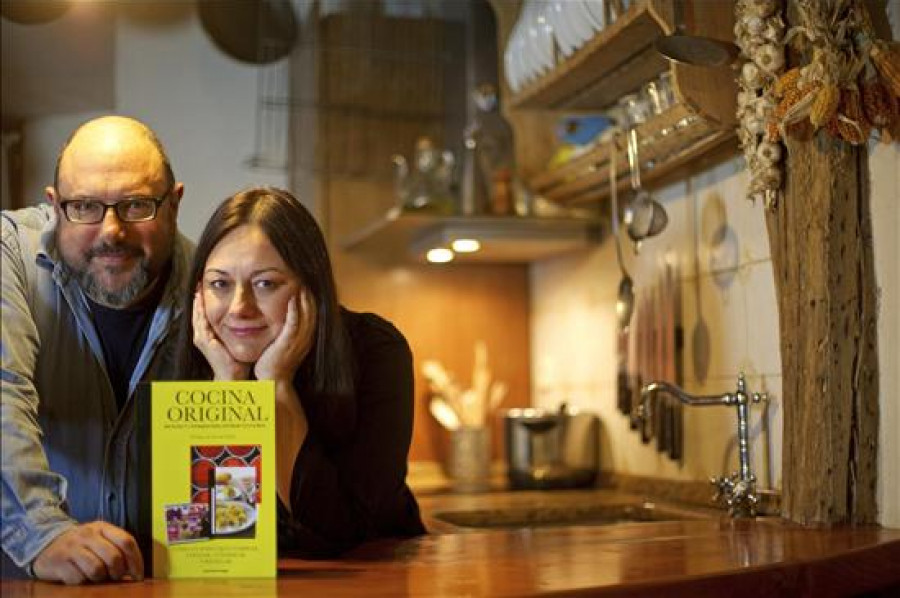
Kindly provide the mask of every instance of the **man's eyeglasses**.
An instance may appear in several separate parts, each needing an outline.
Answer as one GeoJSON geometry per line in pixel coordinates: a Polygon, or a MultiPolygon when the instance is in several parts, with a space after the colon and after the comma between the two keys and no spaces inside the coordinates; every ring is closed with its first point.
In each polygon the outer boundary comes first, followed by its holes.
{"type": "Polygon", "coordinates": [[[78,199],[61,201],[60,205],[66,218],[71,222],[81,224],[96,224],[104,220],[108,209],[113,209],[120,221],[129,223],[150,221],[156,218],[159,206],[169,197],[170,191],[161,197],[129,197],[112,204],[107,204],[96,199],[78,199]]]}

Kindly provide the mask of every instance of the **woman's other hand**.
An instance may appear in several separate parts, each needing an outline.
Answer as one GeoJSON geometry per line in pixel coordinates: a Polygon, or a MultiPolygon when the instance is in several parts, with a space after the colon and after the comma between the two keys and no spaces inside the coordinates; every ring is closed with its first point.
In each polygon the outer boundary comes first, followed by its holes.
{"type": "Polygon", "coordinates": [[[316,308],[310,293],[305,288],[289,301],[285,324],[277,338],[266,348],[255,365],[254,372],[258,380],[274,380],[278,382],[291,382],[297,370],[311,349],[316,325],[316,308]]]}
{"type": "Polygon", "coordinates": [[[236,361],[212,329],[206,314],[203,293],[197,290],[194,297],[192,318],[193,326],[193,343],[204,356],[212,369],[215,380],[244,380],[249,378],[250,365],[236,361]]]}

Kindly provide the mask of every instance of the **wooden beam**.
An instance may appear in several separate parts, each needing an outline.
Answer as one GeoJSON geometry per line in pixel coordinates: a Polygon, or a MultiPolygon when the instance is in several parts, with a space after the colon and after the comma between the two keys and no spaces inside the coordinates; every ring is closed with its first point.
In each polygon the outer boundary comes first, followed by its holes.
{"type": "Polygon", "coordinates": [[[877,302],[870,210],[867,152],[865,146],[855,147],[833,139],[823,132],[809,141],[787,139],[786,192],[776,209],[768,213],[767,221],[780,315],[784,418],[782,516],[800,523],[875,523],[877,515],[876,500],[878,419],[877,302]]]}

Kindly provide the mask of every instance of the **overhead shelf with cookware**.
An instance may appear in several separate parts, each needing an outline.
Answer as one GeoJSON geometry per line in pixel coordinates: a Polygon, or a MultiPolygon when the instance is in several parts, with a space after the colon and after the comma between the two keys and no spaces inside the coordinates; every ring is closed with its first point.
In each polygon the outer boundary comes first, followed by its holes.
{"type": "Polygon", "coordinates": [[[630,187],[627,135],[618,134],[614,125],[589,141],[576,144],[559,143],[548,147],[548,127],[559,129],[560,116],[569,116],[575,124],[591,115],[605,115],[622,130],[635,130],[643,183],[651,186],[723,152],[736,152],[735,117],[737,86],[732,68],[734,15],[731,3],[706,0],[526,0],[520,3],[493,2],[500,18],[500,37],[504,40],[502,65],[509,93],[504,110],[516,129],[516,151],[520,172],[534,193],[563,206],[591,205],[609,197],[611,173],[619,190],[630,187]]]}
{"type": "Polygon", "coordinates": [[[496,263],[525,264],[580,249],[601,241],[604,223],[591,213],[553,208],[551,212],[536,215],[534,207],[525,205],[531,194],[512,181],[511,173],[495,178],[489,197],[494,205],[465,208],[467,193],[463,190],[461,199],[452,187],[455,158],[451,152],[433,147],[428,139],[419,139],[413,159],[409,161],[399,154],[393,157],[396,173],[395,192],[398,203],[379,216],[340,240],[342,249],[361,253],[375,259],[395,262],[412,261],[434,263],[496,263]]]}
{"type": "Polygon", "coordinates": [[[679,380],[681,342],[677,271],[669,264],[652,280],[645,274],[640,295],[624,263],[620,225],[637,251],[643,241],[660,233],[668,223],[667,211],[644,187],[659,186],[738,151],[736,128],[737,76],[733,66],[738,53],[734,40],[734,3],[713,0],[526,0],[516,5],[499,0],[492,3],[499,16],[503,74],[507,89],[504,113],[515,129],[517,167],[534,196],[565,209],[593,209],[602,214],[608,209],[621,279],[617,296],[617,404],[646,443],[655,435],[659,451],[678,461],[682,454],[681,408],[665,399],[654,402],[654,422],[640,420],[642,380],[679,380]],[[579,129],[591,128],[592,135],[578,135],[579,129]]]}
{"type": "MultiPolygon", "coordinates": [[[[365,256],[369,261],[397,262],[525,264],[590,246],[600,240],[603,223],[594,210],[570,209],[536,198],[524,185],[515,162],[512,128],[501,113],[497,61],[496,17],[488,4],[483,2],[459,3],[467,16],[460,41],[465,41],[464,57],[448,64],[444,58],[459,48],[450,43],[460,33],[458,24],[450,24],[446,45],[440,45],[432,68],[425,73],[441,84],[440,98],[433,111],[440,116],[428,127],[415,118],[397,118],[395,140],[405,145],[372,142],[372,147],[391,148],[390,156],[373,150],[368,160],[392,165],[394,189],[391,204],[384,193],[374,201],[384,209],[360,218],[337,240],[340,248],[365,256]],[[411,153],[404,153],[408,141],[412,141],[411,153]]],[[[397,98],[397,106],[416,105],[416,97],[406,94],[397,98]]],[[[409,87],[419,87],[414,79],[408,79],[409,87]]]]}

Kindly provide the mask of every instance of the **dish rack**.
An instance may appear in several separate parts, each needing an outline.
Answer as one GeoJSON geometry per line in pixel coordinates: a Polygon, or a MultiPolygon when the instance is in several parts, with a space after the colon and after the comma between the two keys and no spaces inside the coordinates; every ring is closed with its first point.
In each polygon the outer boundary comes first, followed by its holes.
{"type": "MultiPolygon", "coordinates": [[[[633,0],[627,10],[567,57],[559,53],[554,66],[513,93],[506,87],[505,114],[516,131],[516,154],[519,171],[533,191],[558,204],[569,205],[599,202],[609,196],[609,160],[616,142],[618,189],[628,189],[628,170],[624,137],[603,140],[564,164],[551,168],[547,166],[555,149],[553,130],[560,115],[604,112],[615,105],[619,98],[636,91],[668,70],[672,77],[675,105],[637,126],[643,182],[651,185],[736,152],[736,75],[728,66],[713,69],[668,62],[655,50],[654,41],[676,31],[674,0],[633,0]]],[[[683,0],[691,23],[683,23],[686,33],[733,42],[734,15],[732,3],[700,0],[683,0]]],[[[491,0],[496,12],[502,47],[516,23],[521,3],[491,0]]]]}
{"type": "MultiPolygon", "coordinates": [[[[683,105],[677,105],[662,114],[656,116],[637,127],[640,150],[642,181],[647,184],[677,173],[683,167],[694,165],[699,157],[721,147],[727,147],[737,141],[734,132],[720,127],[711,121],[700,117],[683,105]]],[[[630,188],[625,136],[618,137],[596,145],[576,158],[556,168],[540,172],[529,180],[531,189],[552,201],[569,205],[601,201],[609,196],[609,163],[613,154],[617,156],[617,187],[620,192],[630,188]]]]}

